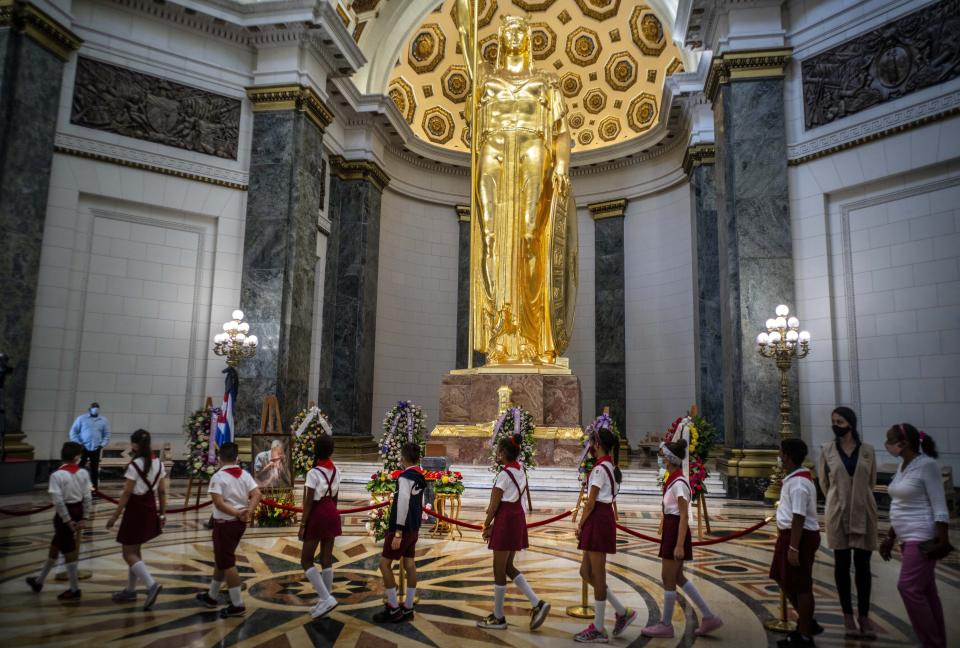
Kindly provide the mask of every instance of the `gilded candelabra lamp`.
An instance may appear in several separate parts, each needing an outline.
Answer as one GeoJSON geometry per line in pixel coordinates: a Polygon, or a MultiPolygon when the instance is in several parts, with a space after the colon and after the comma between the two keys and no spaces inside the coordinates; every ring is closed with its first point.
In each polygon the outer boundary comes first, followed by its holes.
{"type": "MultiPolygon", "coordinates": [[[[800,320],[795,316],[789,316],[789,308],[782,304],[777,306],[775,311],[776,317],[766,320],[767,332],[761,332],[757,337],[758,352],[764,357],[773,359],[780,373],[780,401],[779,405],[780,421],[779,435],[781,440],[792,437],[791,413],[788,372],[794,360],[806,357],[809,352],[810,332],[800,330],[800,320]]],[[[764,495],[773,502],[779,499],[781,483],[784,476],[781,469],[778,465],[774,470],[767,490],[764,495]]]]}
{"type": "Polygon", "coordinates": [[[233,319],[223,324],[223,332],[213,336],[214,345],[213,350],[216,355],[225,357],[226,363],[229,367],[237,367],[242,360],[251,358],[255,355],[258,343],[257,335],[249,335],[250,326],[248,322],[243,322],[244,314],[241,310],[235,310],[232,314],[233,319]]]}

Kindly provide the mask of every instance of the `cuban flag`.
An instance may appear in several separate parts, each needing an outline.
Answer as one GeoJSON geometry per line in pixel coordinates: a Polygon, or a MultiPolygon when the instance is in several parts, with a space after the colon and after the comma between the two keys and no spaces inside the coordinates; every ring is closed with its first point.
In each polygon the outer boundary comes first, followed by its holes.
{"type": "Polygon", "coordinates": [[[235,436],[234,415],[234,408],[238,390],[239,381],[237,372],[232,366],[222,371],[226,374],[225,383],[225,391],[222,405],[219,410],[213,447],[211,447],[211,455],[224,444],[233,441],[235,436]]]}

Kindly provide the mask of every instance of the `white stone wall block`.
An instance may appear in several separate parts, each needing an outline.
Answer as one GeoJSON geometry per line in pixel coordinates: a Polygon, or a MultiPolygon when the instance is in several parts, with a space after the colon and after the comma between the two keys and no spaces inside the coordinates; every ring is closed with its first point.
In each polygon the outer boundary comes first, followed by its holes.
{"type": "Polygon", "coordinates": [[[894,293],[894,305],[897,311],[914,311],[921,309],[935,307],[938,305],[937,285],[919,285],[911,288],[897,289],[894,293]]]}
{"type": "Polygon", "coordinates": [[[928,238],[946,235],[955,233],[956,229],[955,224],[954,212],[952,210],[926,216],[914,218],[909,221],[909,226],[910,238],[913,240],[920,240],[928,238]]]}

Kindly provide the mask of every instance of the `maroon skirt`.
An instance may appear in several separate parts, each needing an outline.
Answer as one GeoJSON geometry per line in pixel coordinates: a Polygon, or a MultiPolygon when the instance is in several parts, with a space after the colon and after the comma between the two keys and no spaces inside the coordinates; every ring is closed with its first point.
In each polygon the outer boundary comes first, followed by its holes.
{"type": "Polygon", "coordinates": [[[578,549],[585,551],[592,551],[612,554],[616,554],[616,522],[612,503],[595,502],[594,508],[582,525],[578,549]]]}
{"type": "Polygon", "coordinates": [[[314,501],[304,532],[304,541],[315,541],[333,539],[343,534],[340,515],[337,511],[336,502],[332,497],[325,496],[318,500],[314,501]]]}
{"type": "Polygon", "coordinates": [[[779,529],[769,576],[772,580],[776,580],[786,594],[796,594],[812,592],[813,584],[812,574],[816,555],[821,542],[820,531],[803,530],[798,548],[799,552],[799,566],[790,565],[788,558],[790,543],[791,529],[779,529]]]}
{"type": "Polygon", "coordinates": [[[131,495],[124,510],[119,530],[117,536],[117,542],[123,545],[138,545],[143,544],[161,534],[161,526],[155,497],[152,492],[141,495],[131,495]]]}
{"type": "MultiPolygon", "coordinates": [[[[54,528],[54,535],[51,544],[59,550],[63,554],[71,553],[77,549],[77,532],[73,531],[67,523],[63,522],[58,514],[55,514],[53,522],[54,528]]],[[[66,504],[70,518],[75,522],[81,521],[83,517],[83,502],[72,503],[66,504]]]]}
{"type": "Polygon", "coordinates": [[[212,535],[214,551],[215,565],[217,569],[224,570],[236,566],[236,549],[246,529],[246,523],[241,520],[220,520],[214,519],[214,525],[212,535]]]}
{"type": "MultiPolygon", "coordinates": [[[[660,558],[674,560],[674,550],[677,544],[679,536],[680,516],[673,514],[665,514],[663,521],[663,529],[659,553],[657,553],[660,558]]],[[[692,536],[688,525],[683,543],[684,551],[684,555],[683,560],[692,560],[692,536]]]]}
{"type": "Polygon", "coordinates": [[[492,525],[488,548],[495,551],[516,551],[525,549],[529,547],[525,514],[520,500],[513,502],[505,502],[501,501],[492,525]]]}

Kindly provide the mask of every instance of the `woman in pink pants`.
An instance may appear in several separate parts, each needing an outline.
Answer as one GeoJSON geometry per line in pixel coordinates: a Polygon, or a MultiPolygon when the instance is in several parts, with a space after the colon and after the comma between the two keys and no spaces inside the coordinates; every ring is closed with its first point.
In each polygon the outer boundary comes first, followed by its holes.
{"type": "Polygon", "coordinates": [[[935,541],[935,547],[949,546],[948,523],[949,517],[940,470],[935,460],[938,455],[933,439],[907,422],[888,429],[885,447],[890,454],[901,459],[901,465],[887,489],[891,498],[890,516],[891,528],[880,549],[881,558],[889,561],[895,541],[899,540],[902,558],[898,587],[914,631],[924,648],[947,648],[943,609],[935,582],[936,560],[928,557],[920,547],[929,541],[935,541]]]}

